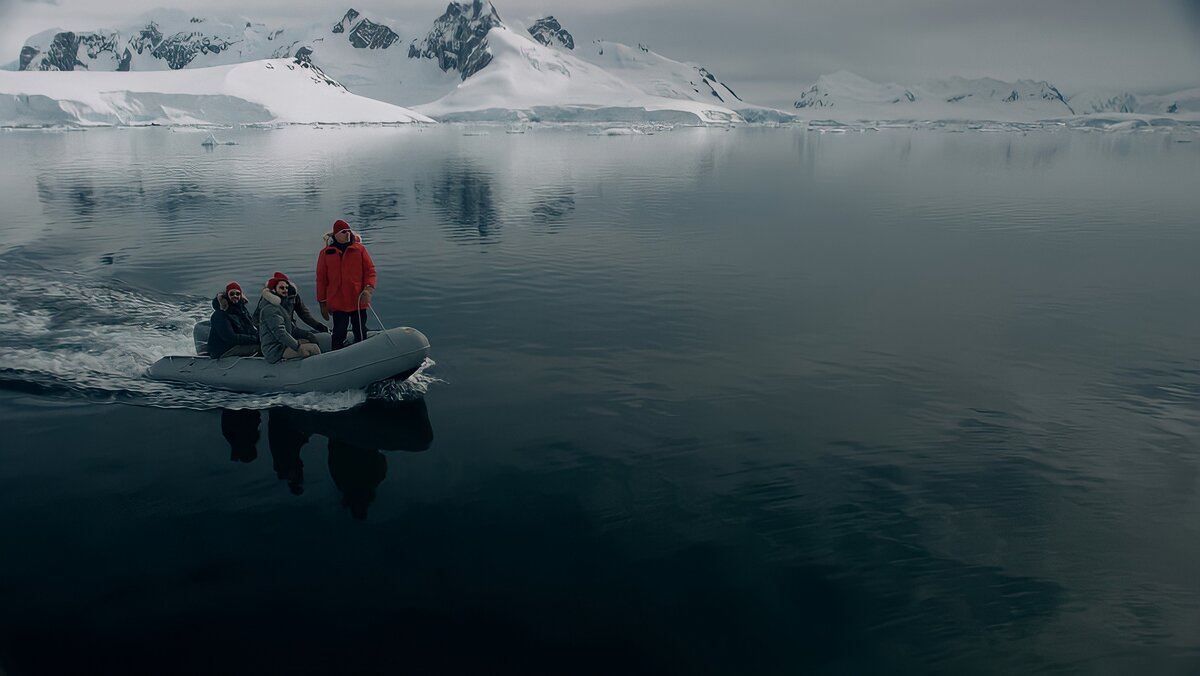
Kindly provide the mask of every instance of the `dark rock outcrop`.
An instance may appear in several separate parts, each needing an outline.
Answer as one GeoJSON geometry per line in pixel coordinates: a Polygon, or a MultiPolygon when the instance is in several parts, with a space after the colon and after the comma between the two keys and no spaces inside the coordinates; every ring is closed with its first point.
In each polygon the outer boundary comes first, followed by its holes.
{"type": "Polygon", "coordinates": [[[399,35],[385,25],[375,23],[363,18],[353,29],[350,34],[349,39],[352,45],[357,48],[380,49],[386,49],[399,40],[399,35]]]}
{"type": "Polygon", "coordinates": [[[140,54],[153,50],[163,39],[163,35],[156,23],[150,22],[131,38],[128,45],[140,54]]]}
{"type": "Polygon", "coordinates": [[[333,26],[332,33],[339,34],[349,32],[348,39],[354,48],[381,49],[386,49],[399,40],[399,35],[387,26],[373,22],[365,18],[361,18],[361,14],[356,10],[352,8],[347,11],[342,20],[333,26]]]}
{"type": "Polygon", "coordinates": [[[197,32],[187,33],[180,32],[164,39],[151,51],[152,56],[165,60],[169,68],[176,70],[183,68],[200,54],[219,54],[237,42],[233,40],[213,37],[197,32]]]}
{"type": "Polygon", "coordinates": [[[20,70],[43,70],[72,71],[78,69],[87,69],[90,62],[107,56],[116,64],[115,70],[128,71],[131,55],[128,48],[123,48],[118,44],[120,39],[119,34],[96,32],[76,33],[67,31],[56,34],[42,58],[36,58],[43,53],[34,46],[26,45],[22,49],[19,65],[20,70]],[[85,55],[89,62],[81,60],[85,55]]]}
{"type": "Polygon", "coordinates": [[[37,48],[27,45],[22,47],[19,60],[19,70],[28,70],[30,65],[40,52],[37,48]]]}
{"type": "Polygon", "coordinates": [[[552,16],[548,16],[537,20],[527,31],[539,43],[549,46],[559,46],[570,50],[574,49],[574,40],[572,35],[562,27],[559,21],[552,16]]]}
{"type": "Polygon", "coordinates": [[[335,24],[332,29],[332,33],[339,34],[344,33],[347,25],[352,25],[359,15],[357,11],[352,8],[347,11],[342,20],[335,24]]]}
{"type": "Polygon", "coordinates": [[[445,13],[435,21],[432,29],[425,38],[410,44],[408,56],[412,58],[436,59],[442,71],[456,70],[464,80],[488,65],[492,58],[486,39],[487,33],[494,27],[503,25],[497,12],[490,2],[483,0],[474,0],[470,3],[450,3],[445,13]]]}
{"type": "Polygon", "coordinates": [[[705,85],[709,87],[711,95],[723,103],[727,100],[719,93],[718,86],[724,89],[738,101],[743,101],[728,85],[722,82],[710,71],[704,67],[697,67],[698,74],[700,74],[705,85]]]}
{"type": "Polygon", "coordinates": [[[55,35],[45,55],[36,67],[38,70],[49,71],[74,71],[76,65],[82,65],[77,58],[79,39],[75,32],[59,32],[55,35]]]}
{"type": "Polygon", "coordinates": [[[814,107],[823,107],[834,105],[829,99],[829,94],[821,89],[819,85],[814,85],[807,90],[801,93],[800,98],[793,103],[794,107],[800,109],[814,107]]]}

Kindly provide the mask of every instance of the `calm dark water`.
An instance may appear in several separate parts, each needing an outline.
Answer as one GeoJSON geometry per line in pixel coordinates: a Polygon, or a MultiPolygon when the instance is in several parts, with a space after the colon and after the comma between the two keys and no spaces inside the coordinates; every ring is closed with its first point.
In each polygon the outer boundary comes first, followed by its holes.
{"type": "Polygon", "coordinates": [[[0,668],[7,673],[789,673],[1200,673],[1200,277],[1200,134],[866,132],[828,135],[795,129],[681,130],[640,137],[591,137],[584,131],[453,128],[232,130],[217,135],[240,143],[205,152],[202,134],[158,130],[1,134],[0,240],[0,668]],[[230,278],[255,289],[277,269],[288,273],[309,299],[321,234],[340,216],[359,227],[379,267],[381,321],[420,328],[432,340],[432,361],[400,397],[363,404],[362,394],[251,397],[149,383],[140,374],[157,357],[188,349],[191,325],[230,278]]]}

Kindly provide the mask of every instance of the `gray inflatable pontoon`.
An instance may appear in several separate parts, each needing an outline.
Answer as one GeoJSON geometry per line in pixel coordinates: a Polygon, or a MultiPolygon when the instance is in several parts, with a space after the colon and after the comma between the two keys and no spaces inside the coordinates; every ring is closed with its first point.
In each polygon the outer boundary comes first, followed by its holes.
{"type": "MultiPolygon", "coordinates": [[[[149,377],[160,380],[199,384],[239,392],[332,392],[363,389],[375,382],[391,379],[404,379],[412,375],[423,363],[429,349],[429,341],[420,331],[406,326],[372,334],[364,341],[347,346],[337,351],[329,351],[328,334],[316,334],[323,354],[303,359],[288,360],[269,365],[263,357],[234,357],[214,359],[206,356],[167,356],[154,363],[148,370],[149,377]]],[[[203,353],[206,347],[208,330],[207,322],[202,322],[193,330],[198,352],[203,353]]]]}

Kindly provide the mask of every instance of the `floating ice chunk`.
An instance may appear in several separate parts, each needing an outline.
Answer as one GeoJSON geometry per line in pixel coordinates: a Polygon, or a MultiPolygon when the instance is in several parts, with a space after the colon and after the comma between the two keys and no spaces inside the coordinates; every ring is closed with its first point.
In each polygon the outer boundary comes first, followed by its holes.
{"type": "Polygon", "coordinates": [[[238,145],[238,143],[234,141],[219,141],[213,133],[209,133],[206,139],[202,142],[202,146],[211,148],[220,145],[232,146],[233,145],[238,145]]]}
{"type": "Polygon", "coordinates": [[[636,128],[628,127],[613,127],[597,132],[588,135],[603,136],[622,136],[643,135],[646,133],[636,128]]]}

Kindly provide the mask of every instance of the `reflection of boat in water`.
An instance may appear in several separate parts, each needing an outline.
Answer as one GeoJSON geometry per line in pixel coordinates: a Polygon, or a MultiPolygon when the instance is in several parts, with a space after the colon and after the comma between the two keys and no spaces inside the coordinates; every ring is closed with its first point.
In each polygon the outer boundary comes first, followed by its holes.
{"type": "Polygon", "coordinates": [[[270,415],[272,419],[280,417],[288,421],[289,426],[308,434],[317,434],[338,442],[361,448],[417,452],[427,450],[432,443],[433,433],[425,402],[421,400],[399,402],[370,402],[347,411],[333,412],[304,411],[284,408],[272,409],[270,415]]]}
{"type": "MultiPolygon", "coordinates": [[[[215,359],[205,356],[166,356],[154,363],[146,373],[154,379],[197,384],[240,392],[296,392],[360,390],[375,382],[391,379],[403,380],[414,374],[424,361],[429,349],[428,339],[419,331],[408,326],[379,332],[363,341],[336,351],[328,351],[324,345],[322,355],[270,364],[263,357],[231,357],[215,359]]],[[[200,322],[194,332],[199,354],[207,336],[207,322],[200,322]]],[[[328,339],[328,334],[318,334],[318,338],[328,339]]]]}
{"type": "MultiPolygon", "coordinates": [[[[269,409],[269,429],[289,429],[305,436],[305,442],[313,433],[350,446],[379,450],[419,452],[428,449],[433,442],[433,432],[424,399],[398,402],[370,402],[346,411],[332,412],[307,411],[285,408],[269,409]]],[[[259,427],[263,414],[258,410],[223,409],[221,422],[222,433],[232,449],[233,459],[249,462],[257,456],[256,445],[260,438],[259,427]]]]}
{"type": "MultiPolygon", "coordinates": [[[[328,466],[331,478],[342,496],[342,503],[357,520],[365,518],[379,486],[387,476],[388,462],[383,450],[419,452],[429,449],[434,437],[424,400],[396,403],[371,403],[343,412],[317,412],[280,408],[269,410],[267,424],[267,436],[274,473],[293,495],[299,496],[305,493],[305,473],[301,453],[314,434],[328,438],[328,466]]],[[[261,414],[257,411],[225,409],[222,413],[222,433],[230,444],[232,460],[248,463],[256,460],[261,414]]]]}

